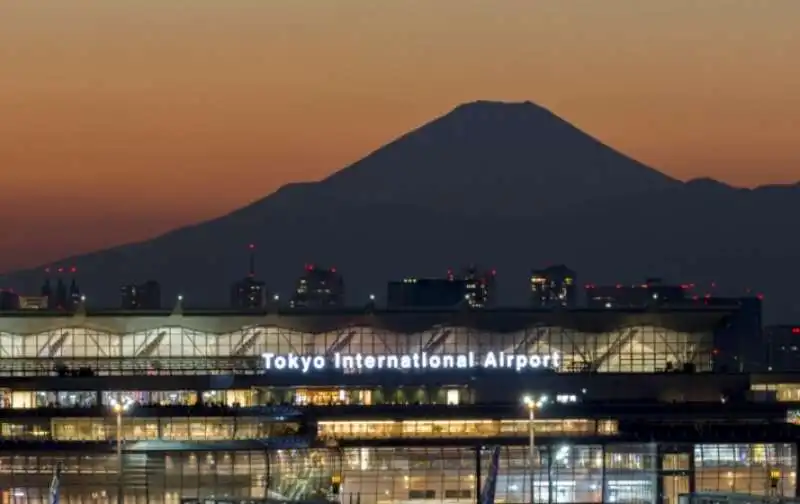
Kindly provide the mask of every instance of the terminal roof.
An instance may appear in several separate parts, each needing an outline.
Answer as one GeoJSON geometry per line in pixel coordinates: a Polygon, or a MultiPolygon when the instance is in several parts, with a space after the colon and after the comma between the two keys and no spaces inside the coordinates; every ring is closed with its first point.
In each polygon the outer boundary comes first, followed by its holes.
{"type": "Polygon", "coordinates": [[[441,327],[455,327],[492,332],[512,332],[534,327],[556,327],[590,333],[608,332],[630,327],[656,327],[683,332],[698,332],[714,330],[736,313],[737,308],[713,306],[672,309],[590,309],[556,310],[506,309],[463,311],[407,310],[401,311],[349,310],[308,311],[294,310],[271,312],[195,309],[152,311],[90,310],[73,314],[61,312],[39,311],[0,312],[0,332],[11,332],[20,334],[40,332],[57,327],[105,327],[136,331],[168,326],[184,328],[213,333],[229,332],[255,326],[273,327],[307,333],[322,333],[356,327],[365,327],[397,333],[417,333],[441,327]]]}

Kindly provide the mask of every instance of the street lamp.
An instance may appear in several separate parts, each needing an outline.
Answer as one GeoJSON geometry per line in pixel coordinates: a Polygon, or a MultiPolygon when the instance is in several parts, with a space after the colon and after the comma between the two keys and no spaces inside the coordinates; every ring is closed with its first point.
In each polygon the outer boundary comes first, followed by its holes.
{"type": "Polygon", "coordinates": [[[529,411],[529,420],[528,424],[529,430],[529,473],[531,504],[535,501],[534,469],[535,449],[535,413],[537,409],[541,409],[548,401],[547,396],[534,397],[530,395],[523,396],[523,403],[529,411]]]}
{"type": "Polygon", "coordinates": [[[116,451],[118,479],[117,500],[117,504],[123,504],[123,482],[122,473],[123,469],[122,448],[122,441],[123,437],[122,432],[122,415],[125,410],[127,405],[116,401],[112,406],[112,409],[116,416],[116,451]]]}

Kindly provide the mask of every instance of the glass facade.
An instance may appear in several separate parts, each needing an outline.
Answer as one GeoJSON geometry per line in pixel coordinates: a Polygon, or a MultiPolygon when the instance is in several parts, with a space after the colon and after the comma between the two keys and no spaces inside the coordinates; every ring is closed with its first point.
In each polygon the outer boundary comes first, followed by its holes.
{"type": "Polygon", "coordinates": [[[257,374],[264,371],[263,353],[329,356],[334,353],[376,355],[426,353],[430,355],[461,354],[474,351],[479,357],[492,351],[529,355],[560,355],[559,372],[657,372],[689,366],[698,372],[712,369],[713,331],[685,332],[654,325],[635,325],[633,319],[619,320],[620,326],[609,330],[609,324],[599,325],[596,332],[537,323],[520,329],[503,331],[441,325],[414,332],[401,332],[370,326],[349,327],[325,332],[306,332],[261,324],[264,317],[223,317],[197,317],[181,326],[162,326],[167,317],[99,317],[85,320],[86,327],[76,326],[72,319],[27,318],[23,319],[0,318],[0,376],[64,375],[73,373],[95,375],[257,374]]]}
{"type": "MultiPolygon", "coordinates": [[[[395,439],[414,438],[488,438],[493,436],[510,437],[525,437],[530,433],[530,420],[450,420],[390,421],[319,421],[318,426],[319,437],[343,440],[354,439],[380,439],[391,438],[395,439]]],[[[617,422],[613,420],[560,419],[534,420],[536,436],[580,436],[613,435],[618,433],[617,422]]]]}
{"type": "MultiPolygon", "coordinates": [[[[320,421],[316,423],[316,433],[308,432],[309,427],[301,422],[275,421],[244,417],[182,417],[134,418],[123,416],[118,426],[115,418],[43,418],[27,420],[5,420],[0,422],[0,438],[7,440],[48,441],[115,441],[118,436],[125,441],[207,441],[250,440],[306,434],[315,435],[320,439],[341,441],[387,439],[429,439],[456,438],[527,437],[530,427],[530,420],[416,420],[320,421]]],[[[618,434],[617,420],[565,419],[539,419],[534,421],[536,436],[555,437],[610,436],[618,434]]]]}
{"type": "Polygon", "coordinates": [[[761,383],[750,386],[752,390],[759,393],[769,394],[769,397],[781,402],[800,402],[800,384],[796,383],[761,383]]]}
{"type": "Polygon", "coordinates": [[[70,418],[66,417],[49,419],[45,418],[31,421],[4,421],[0,423],[0,439],[36,441],[115,441],[118,437],[126,441],[160,440],[165,441],[214,441],[258,439],[298,435],[302,430],[302,425],[294,422],[275,422],[255,418],[237,417],[196,417],[178,418],[167,417],[157,418],[133,418],[123,417],[119,425],[121,432],[117,432],[117,423],[115,418],[70,418]]]}
{"type": "Polygon", "coordinates": [[[690,491],[737,492],[766,496],[770,491],[770,472],[780,472],[778,495],[795,497],[797,453],[795,445],[755,444],[703,444],[682,453],[661,453],[656,443],[641,444],[543,446],[534,450],[533,465],[526,446],[476,449],[468,448],[362,448],[220,452],[124,453],[121,462],[114,454],[4,453],[0,456],[0,490],[4,503],[49,503],[49,489],[56,466],[61,465],[60,494],[63,503],[115,503],[121,501],[128,503],[177,503],[184,499],[240,499],[323,500],[367,504],[424,503],[474,503],[497,457],[495,502],[516,503],[543,503],[677,503],[678,494],[690,491]]]}

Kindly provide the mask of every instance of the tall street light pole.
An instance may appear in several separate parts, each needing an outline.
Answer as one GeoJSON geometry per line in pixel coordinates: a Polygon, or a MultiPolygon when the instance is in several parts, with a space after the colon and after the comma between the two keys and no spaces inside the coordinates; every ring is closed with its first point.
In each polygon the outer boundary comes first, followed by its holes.
{"type": "Polygon", "coordinates": [[[535,466],[535,415],[536,409],[541,408],[547,401],[547,396],[542,396],[537,398],[529,395],[523,396],[523,403],[528,410],[529,414],[528,429],[529,427],[529,451],[528,458],[529,474],[530,500],[531,504],[535,503],[535,484],[534,480],[535,466]]]}
{"type": "Polygon", "coordinates": [[[120,402],[113,405],[113,410],[116,415],[116,448],[117,470],[117,504],[123,504],[123,496],[124,498],[122,472],[123,468],[122,449],[122,414],[125,408],[120,402]]]}

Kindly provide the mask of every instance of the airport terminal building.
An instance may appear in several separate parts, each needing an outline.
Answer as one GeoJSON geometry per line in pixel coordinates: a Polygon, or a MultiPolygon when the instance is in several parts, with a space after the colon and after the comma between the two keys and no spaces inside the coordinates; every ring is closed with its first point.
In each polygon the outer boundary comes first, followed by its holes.
{"type": "Polygon", "coordinates": [[[500,503],[677,502],[678,495],[692,491],[732,491],[766,495],[797,496],[800,380],[769,368],[753,308],[741,305],[650,310],[335,311],[270,313],[175,310],[160,312],[9,312],[0,314],[0,493],[3,503],[48,502],[55,487],[63,502],[88,503],[321,501],[366,504],[500,503]]]}

